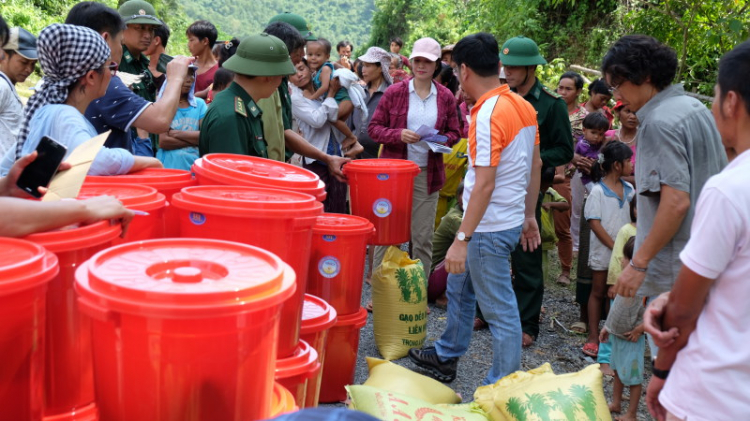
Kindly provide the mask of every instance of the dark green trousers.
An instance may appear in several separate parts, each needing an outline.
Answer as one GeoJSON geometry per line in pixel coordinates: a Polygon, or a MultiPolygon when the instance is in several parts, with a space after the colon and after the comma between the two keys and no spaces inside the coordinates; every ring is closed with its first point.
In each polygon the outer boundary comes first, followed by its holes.
{"type": "MultiPolygon", "coordinates": [[[[524,252],[520,242],[515,250],[511,253],[511,257],[514,280],[513,284],[521,320],[522,331],[535,339],[539,333],[539,324],[544,290],[543,267],[543,253],[541,245],[534,252],[524,252]]],[[[536,217],[539,228],[541,226],[541,193],[536,208],[536,217]]]]}

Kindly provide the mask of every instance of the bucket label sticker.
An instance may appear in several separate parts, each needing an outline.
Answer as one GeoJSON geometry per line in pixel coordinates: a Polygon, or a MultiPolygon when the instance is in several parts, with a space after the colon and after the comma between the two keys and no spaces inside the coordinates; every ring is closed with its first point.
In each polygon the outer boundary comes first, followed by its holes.
{"type": "Polygon", "coordinates": [[[385,173],[380,173],[382,174],[378,174],[377,177],[378,180],[384,181],[389,179],[389,175],[385,173]]]}
{"type": "Polygon", "coordinates": [[[392,210],[391,202],[386,198],[376,199],[373,205],[373,211],[375,216],[379,217],[384,218],[390,215],[392,210]]]}
{"type": "Polygon", "coordinates": [[[190,212],[189,217],[190,220],[193,224],[198,225],[202,225],[206,222],[206,218],[205,215],[197,212],[190,212]]]}
{"type": "Polygon", "coordinates": [[[323,277],[328,278],[332,278],[338,275],[341,269],[341,265],[339,261],[336,257],[332,256],[325,256],[319,261],[318,268],[319,272],[323,277]]]}
{"type": "Polygon", "coordinates": [[[328,234],[329,235],[322,235],[322,239],[327,242],[332,242],[336,241],[337,236],[328,234]]]}

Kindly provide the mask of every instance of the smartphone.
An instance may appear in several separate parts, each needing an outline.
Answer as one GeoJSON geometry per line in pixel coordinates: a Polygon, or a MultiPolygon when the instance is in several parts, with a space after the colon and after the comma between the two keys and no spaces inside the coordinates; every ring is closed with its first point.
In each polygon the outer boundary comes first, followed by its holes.
{"type": "Polygon", "coordinates": [[[56,173],[67,152],[67,148],[48,136],[44,136],[40,141],[36,149],[37,153],[36,159],[27,166],[22,172],[17,182],[17,186],[31,195],[38,198],[42,196],[39,192],[39,186],[47,187],[56,173]]]}

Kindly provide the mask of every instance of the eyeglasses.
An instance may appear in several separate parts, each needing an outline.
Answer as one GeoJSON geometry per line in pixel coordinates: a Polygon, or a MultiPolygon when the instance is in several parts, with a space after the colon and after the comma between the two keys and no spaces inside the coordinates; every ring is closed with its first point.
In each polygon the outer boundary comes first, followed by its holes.
{"type": "Polygon", "coordinates": [[[624,80],[616,85],[611,86],[609,89],[610,94],[614,95],[617,92],[624,82],[624,80]]]}
{"type": "Polygon", "coordinates": [[[110,71],[112,77],[116,76],[118,70],[119,64],[113,61],[107,66],[110,71]]]}

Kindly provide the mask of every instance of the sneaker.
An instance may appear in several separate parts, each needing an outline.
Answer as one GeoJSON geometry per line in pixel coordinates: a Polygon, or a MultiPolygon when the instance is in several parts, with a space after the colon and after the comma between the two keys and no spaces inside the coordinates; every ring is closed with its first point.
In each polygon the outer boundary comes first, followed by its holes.
{"type": "Polygon", "coordinates": [[[439,358],[435,347],[426,347],[423,349],[413,348],[408,351],[409,358],[419,367],[428,371],[431,376],[442,382],[452,382],[456,376],[458,358],[450,358],[444,361],[439,358]]]}

